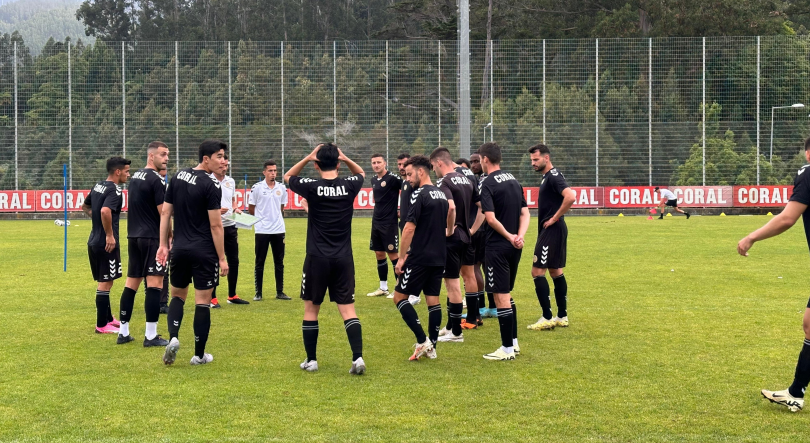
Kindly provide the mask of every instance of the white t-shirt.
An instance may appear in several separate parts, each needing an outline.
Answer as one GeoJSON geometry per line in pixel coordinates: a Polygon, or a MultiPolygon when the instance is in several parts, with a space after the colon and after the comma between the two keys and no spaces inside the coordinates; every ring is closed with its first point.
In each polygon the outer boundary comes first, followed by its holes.
{"type": "MultiPolygon", "coordinates": [[[[224,227],[231,226],[235,226],[236,222],[229,218],[233,213],[234,209],[232,205],[235,191],[235,180],[229,176],[226,175],[220,183],[222,192],[221,207],[229,209],[226,213],[222,214],[222,223],[224,227]]],[[[210,175],[216,179],[216,177],[212,174],[210,175]]]]}
{"type": "Polygon", "coordinates": [[[677,200],[677,199],[676,195],[672,192],[666,189],[659,189],[659,192],[661,200],[677,200]]]}
{"type": "Polygon", "coordinates": [[[280,206],[288,204],[288,193],[284,184],[275,181],[273,187],[269,187],[265,179],[252,186],[249,198],[249,205],[255,205],[254,215],[262,219],[254,225],[255,233],[260,234],[274,234],[285,233],[285,225],[280,206]]]}

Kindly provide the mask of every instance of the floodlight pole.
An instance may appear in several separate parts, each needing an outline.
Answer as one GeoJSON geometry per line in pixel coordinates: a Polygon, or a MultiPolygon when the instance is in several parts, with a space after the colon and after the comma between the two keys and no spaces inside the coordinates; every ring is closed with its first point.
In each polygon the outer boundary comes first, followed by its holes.
{"type": "Polygon", "coordinates": [[[459,116],[458,120],[459,128],[459,153],[461,157],[469,157],[471,142],[471,114],[470,81],[470,58],[469,37],[470,33],[469,16],[469,0],[459,0],[459,31],[458,40],[459,62],[459,116]]]}

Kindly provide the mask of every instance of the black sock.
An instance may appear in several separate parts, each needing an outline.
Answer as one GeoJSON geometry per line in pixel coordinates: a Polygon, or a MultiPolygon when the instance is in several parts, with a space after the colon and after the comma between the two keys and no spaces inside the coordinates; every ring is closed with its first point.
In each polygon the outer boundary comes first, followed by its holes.
{"type": "Polygon", "coordinates": [[[418,343],[424,343],[427,339],[422,327],[416,311],[407,299],[404,299],[397,303],[397,307],[402,317],[406,324],[413,332],[418,343]]]}
{"type": "Polygon", "coordinates": [[[167,315],[168,330],[170,338],[177,338],[182,321],[184,312],[184,301],[178,297],[172,297],[169,304],[169,311],[167,315]]]}
{"type": "Polygon", "coordinates": [[[109,291],[107,291],[108,296],[107,299],[107,308],[106,306],[107,314],[106,312],[107,318],[107,323],[111,322],[115,319],[112,313],[111,307],[109,299],[109,291]]]}
{"type": "Polygon", "coordinates": [[[485,296],[484,291],[479,291],[477,292],[478,300],[478,304],[479,310],[487,307],[486,299],[485,296]]]}
{"type": "Polygon", "coordinates": [[[487,294],[489,309],[497,309],[496,306],[494,299],[494,293],[490,292],[487,292],[487,294]]]}
{"type": "Polygon", "coordinates": [[[534,282],[536,294],[537,297],[542,310],[542,314],[543,318],[551,320],[552,316],[550,297],[550,290],[546,276],[538,276],[534,278],[534,282]]]}
{"type": "Polygon", "coordinates": [[[478,305],[478,292],[466,292],[465,295],[465,299],[467,303],[467,322],[471,323],[480,316],[478,305]]]}
{"type": "MultiPolygon", "coordinates": [[[[450,318],[451,322],[451,330],[454,335],[458,336],[462,334],[461,325],[461,317],[463,310],[463,303],[452,303],[448,302],[448,314],[450,318]]],[[[468,312],[468,318],[470,318],[469,315],[469,309],[468,312]]]]}
{"type": "Polygon", "coordinates": [[[227,276],[228,288],[228,296],[233,297],[237,295],[236,291],[238,279],[238,263],[234,266],[229,266],[229,272],[227,276]]]}
{"type": "Polygon", "coordinates": [[[304,345],[307,356],[307,360],[313,361],[317,361],[316,353],[319,330],[318,320],[313,321],[303,320],[302,328],[304,345]]]}
{"type": "Polygon", "coordinates": [[[97,290],[95,299],[97,311],[97,327],[102,328],[109,323],[107,316],[107,312],[109,305],[109,291],[105,291],[97,290]]]}
{"type": "Polygon", "coordinates": [[[377,268],[379,279],[382,283],[383,282],[387,281],[388,273],[387,262],[386,258],[381,260],[377,260],[377,268]]]}
{"type": "Polygon", "coordinates": [[[193,322],[193,326],[195,337],[195,355],[200,358],[203,358],[206,344],[208,339],[211,324],[210,315],[210,304],[196,304],[195,314],[193,322]]]}
{"type": "Polygon", "coordinates": [[[794,380],[792,384],[789,388],[789,391],[792,396],[798,398],[803,398],[806,388],[810,382],[810,340],[805,339],[802,349],[799,356],[795,372],[794,380]]]}
{"type": "Polygon", "coordinates": [[[353,355],[351,360],[354,361],[362,357],[362,328],[359,319],[355,318],[344,320],[344,325],[353,355]]]}
{"type": "Polygon", "coordinates": [[[438,305],[428,306],[429,326],[429,337],[431,341],[434,345],[437,343],[439,331],[441,326],[442,320],[442,309],[440,304],[436,304],[438,305]]]}
{"type": "Polygon", "coordinates": [[[563,274],[553,279],[554,285],[554,290],[555,298],[558,310],[558,317],[562,318],[567,316],[567,283],[564,274],[563,274]]]}
{"type": "MultiPolygon", "coordinates": [[[[398,259],[393,259],[394,260],[391,260],[392,266],[392,270],[395,280],[396,278],[396,266],[398,262],[398,259]]],[[[393,289],[391,289],[391,292],[393,292],[393,289]]],[[[387,273],[386,276],[387,278],[387,273]]]]}
{"type": "Polygon", "coordinates": [[[137,291],[129,288],[125,287],[122,293],[120,300],[120,319],[119,319],[122,323],[130,321],[132,316],[132,311],[134,307],[134,304],[137,291]]]}
{"type": "Polygon", "coordinates": [[[145,294],[144,308],[145,314],[146,322],[158,322],[160,311],[160,300],[162,288],[151,288],[147,287],[145,294]]]}
{"type": "Polygon", "coordinates": [[[516,339],[518,338],[518,327],[516,306],[514,300],[510,298],[511,308],[513,312],[512,319],[513,317],[513,338],[516,339]]]}
{"type": "Polygon", "coordinates": [[[452,330],[453,326],[452,321],[452,319],[450,315],[450,303],[448,299],[447,310],[448,315],[447,318],[447,322],[444,328],[448,330],[452,330]]]}
{"type": "Polygon", "coordinates": [[[497,313],[500,329],[500,333],[503,347],[513,347],[513,311],[509,308],[497,308],[497,313]]]}

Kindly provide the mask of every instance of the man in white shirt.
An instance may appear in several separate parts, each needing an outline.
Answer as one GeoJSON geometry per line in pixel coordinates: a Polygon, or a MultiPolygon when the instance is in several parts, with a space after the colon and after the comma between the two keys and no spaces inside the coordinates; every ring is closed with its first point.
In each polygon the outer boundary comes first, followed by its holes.
{"type": "Polygon", "coordinates": [[[267,257],[268,248],[272,248],[276,289],[276,299],[283,300],[291,300],[283,291],[285,243],[285,225],[283,217],[283,210],[288,201],[288,194],[284,183],[276,182],[277,168],[276,162],[271,159],[264,163],[263,173],[265,180],[258,182],[252,186],[249,198],[249,210],[250,214],[260,218],[259,222],[254,225],[255,231],[255,267],[254,272],[255,292],[254,301],[262,301],[264,265],[267,257]]]}
{"type": "Polygon", "coordinates": [[[685,215],[688,220],[690,216],[690,213],[684,211],[679,208],[676,195],[672,192],[667,189],[660,189],[659,187],[655,187],[654,191],[659,193],[660,199],[659,208],[660,214],[659,219],[663,219],[665,214],[665,210],[666,206],[672,207],[675,212],[681,213],[685,215]]]}
{"type": "MultiPolygon", "coordinates": [[[[212,175],[220,182],[222,194],[221,209],[220,209],[224,231],[224,244],[226,257],[230,270],[228,276],[228,293],[227,302],[230,304],[249,304],[249,302],[240,298],[236,292],[239,262],[238,241],[238,230],[236,226],[236,222],[230,218],[234,212],[239,213],[243,212],[237,206],[235,192],[235,181],[232,177],[225,175],[229,161],[227,153],[225,156],[226,168],[219,172],[215,171],[212,175]]],[[[217,291],[215,286],[212,297],[211,308],[220,308],[217,298],[217,291]]]]}

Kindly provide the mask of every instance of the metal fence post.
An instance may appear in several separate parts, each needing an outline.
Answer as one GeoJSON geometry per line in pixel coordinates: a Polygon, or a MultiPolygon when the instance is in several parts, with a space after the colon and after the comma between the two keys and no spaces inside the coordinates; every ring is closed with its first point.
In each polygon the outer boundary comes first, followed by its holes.
{"type": "Polygon", "coordinates": [[[334,143],[337,143],[337,107],[336,102],[337,94],[336,71],[336,42],[337,41],[333,40],[333,121],[334,139],[334,143]]]}
{"type": "MultiPolygon", "coordinates": [[[[68,99],[69,135],[68,139],[69,155],[69,188],[73,190],[72,147],[72,81],[71,50],[71,45],[68,41],[68,99]]],[[[63,203],[67,206],[67,201],[63,203]]],[[[66,219],[65,223],[67,223],[66,219]]]]}
{"type": "Polygon", "coordinates": [[[281,85],[280,91],[281,97],[281,155],[282,171],[286,171],[285,168],[285,120],[284,97],[284,43],[282,40],[281,45],[280,71],[281,85]]]}
{"type": "Polygon", "coordinates": [[[759,90],[762,78],[760,76],[761,72],[760,70],[762,65],[760,63],[760,39],[757,35],[757,185],[759,185],[759,123],[760,99],[759,90]]]}
{"type": "Polygon", "coordinates": [[[14,120],[15,130],[14,134],[15,170],[15,190],[19,190],[19,180],[18,141],[18,95],[17,50],[17,43],[15,40],[14,45],[13,70],[14,84],[14,120]]]}
{"type": "Polygon", "coordinates": [[[232,70],[231,47],[231,42],[228,40],[228,145],[229,165],[232,176],[233,174],[233,166],[232,143],[232,70]]]}
{"type": "Polygon", "coordinates": [[[386,105],[385,109],[386,115],[385,117],[386,121],[386,153],[389,149],[389,43],[386,39],[385,64],[385,78],[386,82],[385,89],[385,99],[386,105]]]}
{"type": "Polygon", "coordinates": [[[459,153],[461,157],[469,157],[471,142],[471,108],[470,85],[470,54],[469,39],[470,35],[469,18],[469,0],[459,0],[459,36],[458,40],[459,62],[459,113],[458,115],[460,148],[459,153]]]}
{"type": "Polygon", "coordinates": [[[648,55],[648,68],[649,72],[648,85],[648,149],[649,171],[649,186],[652,186],[652,90],[652,77],[653,73],[652,68],[652,37],[649,40],[648,55]]]}
{"type": "Polygon", "coordinates": [[[596,70],[595,93],[595,177],[596,181],[595,186],[599,186],[599,41],[598,37],[595,41],[595,60],[596,70]]]}
{"type": "Polygon", "coordinates": [[[706,39],[704,36],[702,39],[702,122],[703,120],[702,129],[702,185],[706,186],[706,180],[705,176],[706,172],[705,168],[706,156],[706,134],[705,130],[706,120],[706,39]]]}
{"type": "Polygon", "coordinates": [[[122,137],[123,157],[126,157],[126,90],[125,86],[126,82],[125,69],[125,42],[121,41],[121,55],[122,65],[121,69],[122,81],[122,137]]]}
{"type": "Polygon", "coordinates": [[[441,113],[442,109],[441,98],[441,42],[439,39],[438,44],[437,54],[438,58],[438,76],[437,74],[438,82],[438,146],[441,146],[441,142],[442,138],[441,131],[442,128],[441,123],[441,113]]]}
{"type": "Polygon", "coordinates": [[[493,66],[494,62],[494,43],[490,40],[489,44],[490,50],[490,73],[489,77],[490,81],[490,142],[494,142],[494,113],[493,109],[494,105],[494,85],[493,76],[494,70],[493,66]]]}
{"type": "Polygon", "coordinates": [[[179,46],[178,41],[175,41],[175,123],[176,149],[176,166],[179,171],[180,168],[180,154],[179,131],[179,46]]]}
{"type": "Polygon", "coordinates": [[[547,40],[543,39],[542,44],[542,125],[543,143],[546,144],[546,41],[547,40]]]}

